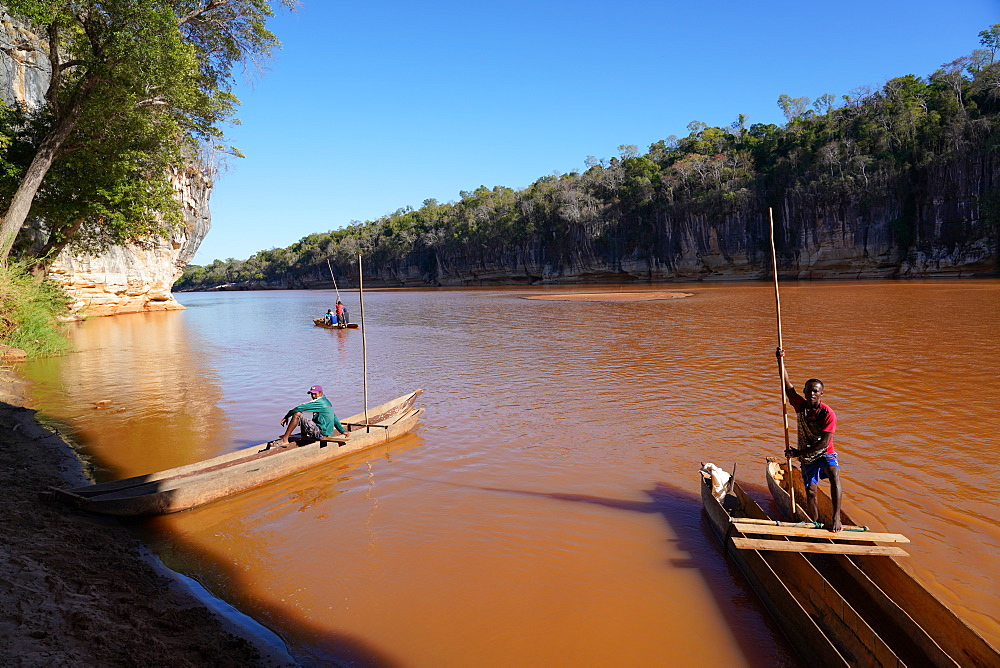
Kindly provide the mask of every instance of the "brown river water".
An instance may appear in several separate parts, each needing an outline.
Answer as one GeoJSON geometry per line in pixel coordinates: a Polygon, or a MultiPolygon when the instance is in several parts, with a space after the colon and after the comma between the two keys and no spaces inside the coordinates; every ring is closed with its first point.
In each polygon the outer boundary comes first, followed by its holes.
{"type": "MultiPolygon", "coordinates": [[[[782,453],[780,385],[773,353],[777,338],[773,285],[765,284],[670,284],[688,298],[650,301],[525,300],[525,296],[664,291],[662,285],[366,292],[365,297],[369,406],[423,387],[421,425],[404,439],[200,508],[135,524],[164,561],[280,634],[306,665],[491,666],[797,666],[790,648],[708,529],[699,498],[698,464],[710,461],[732,470],[752,496],[765,503],[764,458],[782,453]]],[[[781,302],[788,374],[797,386],[813,375],[826,382],[825,401],[836,411],[846,508],[859,523],[908,535],[906,568],[995,645],[1000,645],[1000,474],[993,460],[1000,445],[996,371],[1000,352],[1000,281],[782,283],[781,302]]],[[[107,480],[181,465],[275,438],[285,410],[308,400],[307,387],[322,383],[341,417],[360,411],[364,403],[362,330],[330,331],[311,325],[337,298],[332,291],[178,294],[188,310],[93,319],[73,327],[76,353],[27,365],[35,407],[65,423],[107,480]]],[[[341,293],[355,321],[359,320],[358,295],[341,293]]]]}

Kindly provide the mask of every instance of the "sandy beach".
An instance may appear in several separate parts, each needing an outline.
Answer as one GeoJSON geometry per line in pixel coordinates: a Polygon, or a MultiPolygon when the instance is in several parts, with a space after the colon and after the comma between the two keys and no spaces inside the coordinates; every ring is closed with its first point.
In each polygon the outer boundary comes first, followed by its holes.
{"type": "Polygon", "coordinates": [[[24,407],[23,385],[9,370],[0,371],[0,486],[5,500],[0,506],[0,523],[5,528],[0,550],[0,663],[6,666],[271,666],[291,664],[263,647],[250,636],[240,638],[238,626],[210,611],[179,579],[166,576],[167,572],[117,520],[94,516],[40,500],[39,493],[51,485],[65,486],[86,481],[81,464],[63,438],[38,423],[34,411],[24,407]]]}

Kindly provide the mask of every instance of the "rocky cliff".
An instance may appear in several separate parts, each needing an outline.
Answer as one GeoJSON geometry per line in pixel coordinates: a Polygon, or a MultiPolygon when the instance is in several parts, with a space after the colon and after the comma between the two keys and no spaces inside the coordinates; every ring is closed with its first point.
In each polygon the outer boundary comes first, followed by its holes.
{"type": "MultiPolygon", "coordinates": [[[[213,182],[210,175],[194,166],[172,175],[177,198],[183,205],[185,226],[172,237],[149,244],[118,246],[98,255],[76,253],[66,248],[52,265],[48,275],[65,289],[74,299],[74,310],[84,316],[99,316],[142,311],[184,309],[171,295],[171,286],[194,255],[211,226],[209,203],[213,182]]],[[[21,103],[34,107],[42,103],[49,77],[48,60],[33,47],[43,42],[42,38],[19,25],[5,12],[0,11],[0,94],[5,104],[21,103]]]]}

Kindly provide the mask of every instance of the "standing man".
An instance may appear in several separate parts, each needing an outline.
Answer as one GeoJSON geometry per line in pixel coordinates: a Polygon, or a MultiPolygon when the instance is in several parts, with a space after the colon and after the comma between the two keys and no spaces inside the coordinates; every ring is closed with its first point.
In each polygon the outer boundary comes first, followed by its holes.
{"type": "Polygon", "coordinates": [[[330,400],[324,395],[322,386],[314,385],[307,390],[312,400],[295,407],[287,412],[280,424],[287,427],[284,433],[280,438],[268,443],[268,449],[273,446],[287,448],[290,444],[289,437],[296,427],[300,428],[300,439],[310,441],[314,441],[326,436],[331,436],[335,428],[340,434],[349,437],[349,433],[340,422],[333,409],[330,400]],[[311,411],[313,415],[311,419],[302,415],[311,411]]]}
{"type": "Polygon", "coordinates": [[[805,384],[803,393],[805,397],[799,395],[783,370],[781,360],[785,354],[780,347],[775,350],[786,394],[796,414],[798,426],[798,436],[797,447],[785,451],[785,457],[799,457],[802,476],[806,488],[807,512],[814,520],[818,520],[817,489],[820,478],[830,479],[832,503],[832,520],[828,528],[835,533],[842,529],[841,516],[842,489],[839,477],[840,469],[833,441],[837,421],[834,411],[820,400],[824,394],[824,384],[818,379],[810,379],[805,384]]]}
{"type": "Polygon", "coordinates": [[[338,299],[335,306],[337,323],[339,326],[343,327],[347,325],[346,309],[342,303],[340,299],[338,299]]]}

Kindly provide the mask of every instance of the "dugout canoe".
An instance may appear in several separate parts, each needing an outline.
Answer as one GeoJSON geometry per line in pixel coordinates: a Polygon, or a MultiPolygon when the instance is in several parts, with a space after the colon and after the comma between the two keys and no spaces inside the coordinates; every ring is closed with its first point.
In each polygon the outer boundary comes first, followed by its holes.
{"type": "Polygon", "coordinates": [[[359,327],[358,323],[349,323],[345,325],[329,324],[326,322],[324,318],[317,318],[313,320],[315,326],[327,329],[340,329],[357,328],[359,327]]]}
{"type": "Polygon", "coordinates": [[[50,488],[50,493],[59,499],[86,510],[109,515],[128,516],[163,514],[185,510],[266,484],[308,468],[388,442],[410,432],[425,409],[412,407],[423,390],[417,390],[368,410],[369,421],[366,425],[364,413],[351,416],[341,422],[350,430],[350,438],[333,437],[305,444],[281,448],[260,444],[199,462],[154,473],[108,482],[69,489],[50,488]]]}
{"type": "MultiPolygon", "coordinates": [[[[884,637],[906,636],[914,639],[918,655],[906,661],[908,665],[961,666],[1000,666],[1000,653],[942,602],[908,573],[894,557],[828,555],[821,558],[823,566],[832,577],[841,578],[843,589],[859,590],[869,603],[880,611],[880,623],[885,626],[884,637]]],[[[795,488],[796,512],[793,516],[787,484],[789,477],[787,471],[771,458],[767,460],[766,474],[769,490],[780,511],[788,519],[806,521],[810,520],[799,503],[806,498],[799,467],[791,466],[795,488]]],[[[816,496],[820,522],[829,523],[833,504],[821,488],[816,496]]],[[[853,524],[849,514],[841,508],[842,524],[853,524]]]]}
{"type": "Polygon", "coordinates": [[[713,532],[796,651],[807,665],[835,667],[858,666],[902,666],[903,662],[893,649],[872,628],[866,616],[867,609],[855,609],[801,550],[816,549],[837,549],[850,550],[857,547],[846,543],[833,547],[797,540],[810,531],[818,533],[823,530],[773,521],[756,502],[733,480],[722,503],[713,496],[710,478],[703,477],[701,488],[703,506],[713,532]],[[787,533],[797,539],[792,541],[781,532],[787,533]]]}

